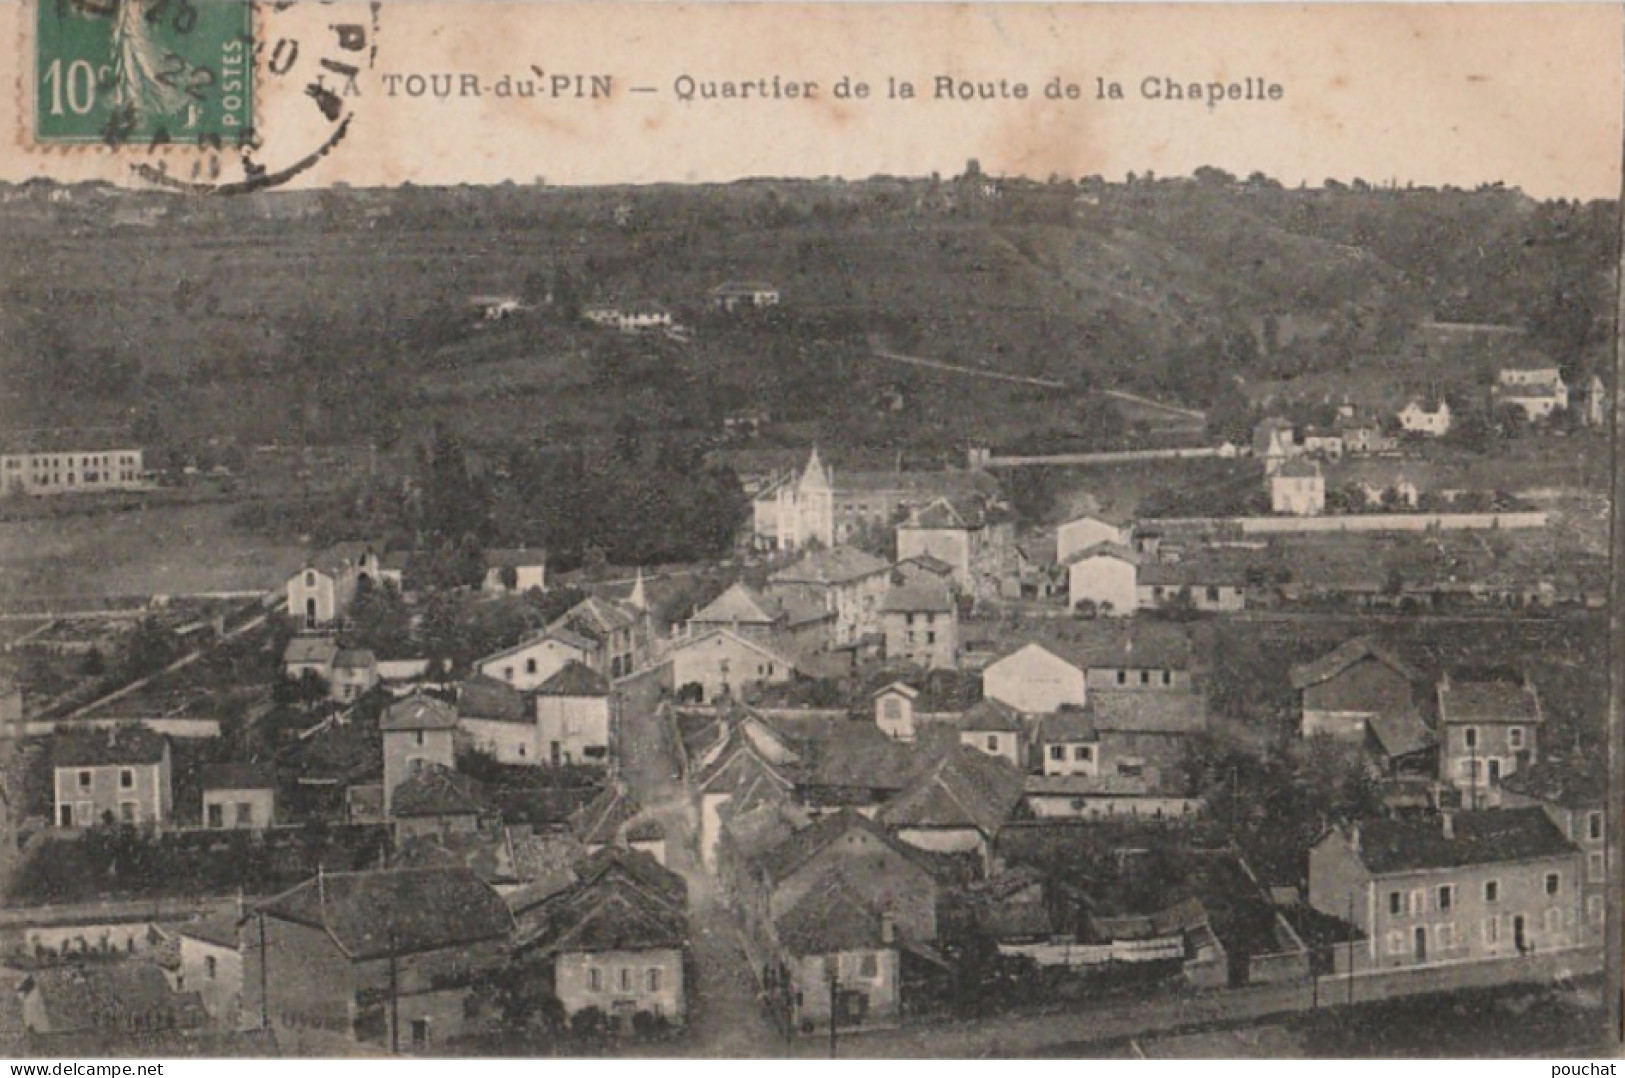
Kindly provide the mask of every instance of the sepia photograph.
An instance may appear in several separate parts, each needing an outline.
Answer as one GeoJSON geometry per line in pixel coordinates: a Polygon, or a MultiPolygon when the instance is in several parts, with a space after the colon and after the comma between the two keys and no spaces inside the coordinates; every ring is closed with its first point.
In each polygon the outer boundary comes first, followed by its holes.
{"type": "Polygon", "coordinates": [[[0,711],[0,1056],[9,1060],[522,1059],[1090,1060],[1548,1060],[1610,1074],[1621,1051],[1621,639],[1616,498],[1625,14],[1614,5],[727,4],[192,0],[0,0],[0,711]]]}

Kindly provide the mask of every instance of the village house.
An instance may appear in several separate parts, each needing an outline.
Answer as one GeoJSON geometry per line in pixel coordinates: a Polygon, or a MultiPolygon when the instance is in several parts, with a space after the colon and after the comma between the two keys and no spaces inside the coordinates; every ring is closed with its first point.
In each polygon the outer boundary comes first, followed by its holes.
{"type": "Polygon", "coordinates": [[[975,853],[984,871],[991,865],[993,846],[999,834],[1020,808],[1023,792],[1023,773],[1006,759],[963,744],[955,744],[938,753],[876,814],[876,820],[903,842],[920,849],[940,853],[975,853]]]}
{"type": "Polygon", "coordinates": [[[485,572],[481,584],[481,592],[490,595],[502,595],[546,590],[546,551],[521,549],[497,549],[484,551],[485,572]]]}
{"type": "Polygon", "coordinates": [[[932,724],[957,723],[964,709],[957,701],[945,700],[928,679],[923,679],[923,686],[895,680],[873,693],[875,726],[890,739],[905,743],[914,742],[923,727],[932,724]]]}
{"type": "Polygon", "coordinates": [[[571,818],[571,831],[587,854],[593,854],[606,847],[621,846],[647,854],[664,867],[667,863],[664,827],[654,817],[646,815],[641,804],[623,780],[612,781],[590,802],[577,811],[571,818]]]}
{"type": "Polygon", "coordinates": [[[1334,428],[1341,439],[1344,451],[1350,455],[1388,453],[1396,448],[1394,440],[1384,433],[1380,422],[1373,417],[1351,415],[1338,417],[1334,428]]]}
{"type": "Polygon", "coordinates": [[[1587,378],[1582,379],[1575,391],[1573,405],[1578,411],[1585,426],[1595,428],[1603,426],[1607,423],[1610,412],[1610,400],[1608,388],[1599,374],[1593,373],[1587,378]]]}
{"type": "Polygon", "coordinates": [[[202,817],[205,827],[212,829],[234,829],[263,830],[275,825],[275,772],[267,766],[248,763],[222,763],[207,765],[200,770],[199,783],[202,789],[202,817]]]}
{"type": "Polygon", "coordinates": [[[369,649],[346,648],[340,650],[334,655],[330,683],[330,697],[339,703],[352,703],[378,684],[380,680],[379,666],[375,654],[369,649]]]}
{"type": "Polygon", "coordinates": [[[1363,743],[1373,725],[1408,725],[1421,722],[1413,692],[1422,675],[1388,650],[1367,637],[1354,638],[1312,662],[1294,666],[1290,672],[1291,685],[1300,694],[1301,710],[1300,734],[1306,739],[1323,733],[1344,742],[1363,743]]]}
{"type": "Polygon", "coordinates": [[[1140,610],[1152,610],[1187,601],[1195,611],[1222,613],[1241,611],[1246,608],[1250,563],[1245,554],[1236,557],[1225,551],[1205,551],[1173,561],[1153,561],[1142,564],[1137,583],[1140,610]]]}
{"type": "Polygon", "coordinates": [[[363,541],[349,541],[335,544],[317,554],[286,580],[287,611],[305,631],[332,625],[343,617],[363,580],[378,582],[380,569],[379,554],[371,544],[363,541]]]}
{"type": "Polygon", "coordinates": [[[261,1016],[247,1013],[243,1007],[244,980],[243,927],[238,915],[226,915],[180,924],[174,931],[178,947],[178,969],[175,975],[175,991],[180,992],[195,992],[205,1013],[219,1026],[234,1029],[258,1027],[261,1016]]]}
{"type": "Polygon", "coordinates": [[[1501,782],[1512,774],[1538,761],[1538,738],[1543,716],[1538,694],[1528,678],[1508,669],[1464,670],[1443,673],[1437,688],[1437,708],[1439,720],[1439,779],[1460,789],[1469,808],[1499,805],[1501,782]]]}
{"type": "Polygon", "coordinates": [[[704,702],[741,694],[751,685],[781,683],[792,681],[796,673],[795,660],[758,641],[727,628],[717,628],[682,640],[673,645],[670,655],[673,683],[680,699],[704,702]]]}
{"type": "Polygon", "coordinates": [[[95,443],[78,443],[46,435],[29,434],[10,439],[0,454],[0,492],[9,495],[43,495],[136,489],[146,485],[142,450],[134,447],[84,448],[95,443]]]}
{"type": "Polygon", "coordinates": [[[264,1010],[278,1030],[279,1044],[294,1054],[345,1054],[346,1046],[360,1043],[400,1052],[435,1053],[470,1029],[469,995],[480,977],[504,964],[515,922],[497,891],[464,868],[433,868],[354,872],[324,872],[257,907],[266,946],[248,951],[247,984],[251,1011],[259,1005],[259,985],[265,986],[264,1010]]]}
{"type": "Polygon", "coordinates": [[[954,669],[959,665],[958,607],[951,592],[940,584],[923,582],[912,585],[896,586],[887,592],[880,609],[879,620],[886,658],[906,661],[927,669],[954,669]]]}
{"type": "Polygon", "coordinates": [[[1026,742],[1025,729],[1017,713],[1010,707],[992,699],[985,699],[966,710],[958,719],[959,743],[993,757],[1003,759],[1019,770],[1026,770],[1026,742]]]}
{"type": "Polygon", "coordinates": [[[613,681],[644,667],[651,658],[653,645],[653,628],[648,608],[637,601],[642,589],[634,589],[633,596],[625,601],[592,595],[583,600],[548,626],[548,633],[567,630],[589,641],[592,647],[584,661],[589,667],[613,681]]]}
{"type": "Polygon", "coordinates": [[[1035,739],[1042,774],[1026,776],[1025,801],[1035,816],[1045,818],[1130,816],[1148,819],[1177,820],[1203,810],[1204,803],[1183,778],[1189,739],[1206,729],[1206,702],[1197,693],[1174,689],[1093,689],[1086,709],[1067,709],[1041,719],[1035,739]]]}
{"type": "Polygon", "coordinates": [[[391,705],[380,720],[379,727],[382,737],[383,761],[383,799],[385,815],[391,815],[393,791],[409,777],[426,766],[436,764],[449,769],[455,767],[455,748],[454,737],[458,724],[457,712],[450,704],[421,693],[414,694],[391,705]]]}
{"type": "Polygon", "coordinates": [[[638,851],[607,846],[576,867],[577,883],[538,902],[527,902],[524,891],[511,898],[516,925],[515,954],[522,960],[540,960],[550,968],[553,990],[567,1019],[593,1007],[604,1015],[611,1033],[628,1034],[644,1022],[662,1022],[681,1027],[686,1020],[687,887],[682,878],[638,851]]]}
{"type": "Polygon", "coordinates": [[[1570,391],[1557,365],[1539,360],[1532,360],[1499,369],[1491,398],[1497,407],[1511,407],[1521,409],[1527,421],[1534,422],[1549,418],[1554,412],[1568,409],[1570,401],[1570,391]]]}
{"type": "Polygon", "coordinates": [[[1100,513],[1087,513],[1067,521],[1057,527],[1055,533],[1055,562],[1063,565],[1075,554],[1102,544],[1128,545],[1132,539],[1131,530],[1126,521],[1115,521],[1100,513]]]}
{"type": "Polygon", "coordinates": [[[535,691],[536,734],[544,762],[552,766],[571,765],[604,766],[608,764],[613,709],[609,684],[603,677],[582,663],[572,661],[535,691]]]}
{"type": "Polygon", "coordinates": [[[730,280],[713,287],[708,294],[709,302],[714,309],[728,313],[744,310],[759,309],[777,306],[780,302],[780,293],[778,288],[764,281],[730,280]]]}
{"type": "Polygon", "coordinates": [[[53,821],[60,828],[86,828],[108,820],[123,824],[157,826],[167,823],[172,817],[172,757],[168,739],[142,723],[110,729],[60,730],[52,737],[51,751],[54,797],[53,821]]]}
{"type": "Polygon", "coordinates": [[[1604,927],[1607,904],[1608,843],[1606,829],[1607,788],[1606,765],[1600,754],[1576,755],[1564,757],[1549,756],[1509,776],[1502,785],[1502,804],[1506,809],[1539,806],[1571,843],[1579,847],[1585,859],[1582,895],[1586,936],[1593,941],[1600,939],[1604,927]]]}
{"type": "Polygon", "coordinates": [[[890,584],[890,567],[883,560],[855,547],[842,546],[809,551],[769,577],[765,590],[769,598],[788,599],[823,609],[834,615],[832,642],[838,646],[856,643],[865,636],[879,631],[879,608],[890,584]]]}
{"type": "Polygon", "coordinates": [[[1263,464],[1266,476],[1272,476],[1288,461],[1300,455],[1302,450],[1297,440],[1295,428],[1290,421],[1280,417],[1267,417],[1254,426],[1252,438],[1252,451],[1254,458],[1263,464]]]}
{"type": "Polygon", "coordinates": [[[532,708],[525,697],[511,685],[481,673],[460,683],[457,699],[457,725],[472,749],[490,755],[497,763],[522,766],[539,766],[543,759],[538,749],[537,726],[532,708]]]}
{"type": "Polygon", "coordinates": [[[894,924],[837,874],[830,874],[775,924],[781,970],[771,983],[781,996],[790,1027],[809,1034],[834,1023],[847,1028],[892,1024],[902,1012],[901,955],[894,924]]]}
{"type": "Polygon", "coordinates": [[[957,509],[949,499],[940,498],[914,513],[896,527],[897,554],[900,560],[929,556],[951,565],[954,585],[965,592],[976,592],[979,587],[984,528],[979,511],[957,509]]]}
{"type": "Polygon", "coordinates": [[[596,641],[561,626],[475,661],[475,668],[482,675],[508,684],[520,692],[527,692],[535,689],[572,661],[586,662],[599,653],[596,641]]]}
{"type": "Polygon", "coordinates": [[[1099,732],[1091,718],[1080,708],[1067,708],[1044,716],[1040,722],[1036,736],[1043,776],[1071,775],[1095,775],[1099,773],[1099,732]]]}
{"type": "Polygon", "coordinates": [[[425,836],[438,837],[471,836],[482,830],[484,825],[495,816],[484,789],[477,781],[443,764],[427,763],[412,772],[391,793],[388,815],[397,843],[402,845],[425,836]]]}
{"type": "Polygon", "coordinates": [[[1082,668],[1058,653],[1065,649],[1053,644],[1030,642],[1019,647],[986,666],[981,674],[984,698],[1004,703],[1020,713],[1030,715],[1054,712],[1068,705],[1082,707],[1086,701],[1086,677],[1082,668]]]}
{"type": "Polygon", "coordinates": [[[811,596],[801,588],[788,589],[772,596],[765,596],[739,581],[691,616],[683,628],[683,636],[694,637],[719,629],[726,629],[738,635],[797,657],[809,655],[825,649],[833,642],[838,615],[826,606],[824,598],[811,596]]]}
{"type": "Polygon", "coordinates": [[[1341,460],[1346,449],[1341,433],[1335,428],[1330,429],[1311,426],[1304,429],[1301,444],[1303,454],[1317,460],[1334,463],[1341,460]]]}
{"type": "Polygon", "coordinates": [[[1314,516],[1324,513],[1326,501],[1325,478],[1318,463],[1312,461],[1296,460],[1284,464],[1268,478],[1272,512],[1281,515],[1314,516]]]}
{"type": "Polygon", "coordinates": [[[1451,429],[1452,417],[1449,404],[1441,399],[1429,403],[1419,398],[1413,398],[1398,412],[1397,417],[1401,428],[1404,432],[1435,438],[1444,436],[1451,429]]]}
{"type": "Polygon", "coordinates": [[[1414,968],[1503,959],[1565,950],[1579,943],[1582,860],[1580,852],[1539,807],[1446,813],[1439,819],[1376,819],[1333,829],[1310,850],[1309,905],[1318,912],[1350,922],[1358,934],[1356,947],[1333,949],[1340,972],[1346,972],[1351,953],[1356,969],[1414,968]]]}
{"type": "Polygon", "coordinates": [[[1066,559],[1069,601],[1074,608],[1085,608],[1103,616],[1131,616],[1137,608],[1138,600],[1137,582],[1140,556],[1127,546],[1110,542],[1103,542],[1075,552],[1066,559]]]}
{"type": "Polygon", "coordinates": [[[582,310],[583,319],[596,326],[616,329],[623,333],[638,333],[652,330],[669,329],[673,326],[673,315],[669,308],[651,301],[628,302],[604,302],[587,305],[582,310]]]}
{"type": "Polygon", "coordinates": [[[69,965],[33,970],[15,983],[22,1031],[40,1035],[102,1034],[129,1037],[179,1031],[197,1031],[205,1025],[207,1016],[197,992],[173,992],[162,970],[153,962],[136,960],[110,963],[69,965]]]}
{"type": "Polygon", "coordinates": [[[324,684],[331,684],[333,673],[333,664],[339,652],[336,641],[329,635],[298,635],[290,639],[284,650],[283,661],[283,672],[288,678],[298,681],[307,673],[321,678],[324,684]]]}
{"type": "Polygon", "coordinates": [[[1073,663],[1084,670],[1086,689],[1091,692],[1110,689],[1155,691],[1192,692],[1194,683],[1193,649],[1189,635],[1181,625],[1140,619],[1127,623],[1096,623],[1065,649],[1073,663]]]}

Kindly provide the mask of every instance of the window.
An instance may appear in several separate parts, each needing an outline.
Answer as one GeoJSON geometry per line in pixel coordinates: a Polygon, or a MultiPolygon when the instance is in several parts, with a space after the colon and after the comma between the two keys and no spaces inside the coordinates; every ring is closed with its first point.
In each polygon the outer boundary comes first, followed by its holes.
{"type": "Polygon", "coordinates": [[[1078,761],[1091,761],[1093,757],[1092,747],[1088,746],[1074,746],[1074,759],[1078,761]]]}
{"type": "Polygon", "coordinates": [[[127,768],[120,769],[119,784],[121,789],[133,789],[135,784],[135,774],[133,769],[127,768]]]}
{"type": "Polygon", "coordinates": [[[1588,854],[1588,879],[1592,882],[1602,882],[1606,874],[1606,864],[1604,851],[1594,851],[1588,854]]]}
{"type": "Polygon", "coordinates": [[[525,665],[527,674],[533,674],[537,673],[537,662],[535,658],[528,658],[525,665]]]}
{"type": "Polygon", "coordinates": [[[217,959],[213,956],[205,956],[205,972],[207,979],[213,980],[217,978],[217,959]]]}
{"type": "Polygon", "coordinates": [[[1482,935],[1485,944],[1493,946],[1499,942],[1499,919],[1495,917],[1489,917],[1482,922],[1482,935]]]}
{"type": "Polygon", "coordinates": [[[1125,685],[1127,682],[1127,672],[1124,670],[1118,670],[1116,673],[1116,681],[1118,685],[1125,685]]]}
{"type": "Polygon", "coordinates": [[[996,753],[999,749],[999,739],[997,735],[988,735],[985,742],[987,751],[996,753]]]}
{"type": "Polygon", "coordinates": [[[1453,949],[1457,944],[1456,925],[1452,922],[1447,922],[1435,926],[1435,934],[1438,946],[1442,949],[1453,949]]]}
{"type": "Polygon", "coordinates": [[[1490,880],[1485,882],[1484,887],[1484,901],[1487,903],[1497,903],[1499,896],[1499,884],[1497,880],[1490,880]]]}
{"type": "Polygon", "coordinates": [[[632,969],[624,967],[619,970],[619,984],[621,992],[627,992],[632,990],[632,969]]]}
{"type": "Polygon", "coordinates": [[[1401,955],[1405,953],[1405,935],[1401,932],[1389,932],[1387,938],[1387,947],[1389,955],[1401,955]]]}
{"type": "Polygon", "coordinates": [[[647,991],[652,993],[661,991],[662,971],[658,968],[651,968],[646,971],[646,983],[647,991]]]}
{"type": "Polygon", "coordinates": [[[1478,732],[1475,727],[1464,727],[1463,734],[1463,740],[1464,746],[1468,749],[1475,749],[1478,745],[1478,732]]]}
{"type": "Polygon", "coordinates": [[[1594,841],[1603,839],[1603,813],[1598,811],[1588,812],[1587,823],[1587,834],[1589,839],[1594,841]]]}
{"type": "Polygon", "coordinates": [[[514,668],[510,666],[505,666],[503,669],[503,676],[504,680],[511,683],[514,679],[514,668]]]}
{"type": "Polygon", "coordinates": [[[137,806],[136,802],[130,801],[121,801],[119,805],[119,816],[120,822],[127,824],[134,824],[137,820],[137,806]]]}
{"type": "Polygon", "coordinates": [[[933,646],[936,642],[936,633],[933,631],[927,631],[925,635],[926,637],[926,643],[933,646]]]}
{"type": "Polygon", "coordinates": [[[1220,595],[1218,586],[1208,586],[1206,589],[1206,597],[1209,602],[1218,602],[1220,595]]]}
{"type": "Polygon", "coordinates": [[[1066,756],[1066,750],[1064,745],[1053,745],[1049,747],[1049,758],[1054,761],[1060,762],[1065,760],[1066,756]]]}
{"type": "Polygon", "coordinates": [[[1409,913],[1413,916],[1417,916],[1425,913],[1425,891],[1421,890],[1414,890],[1409,893],[1409,913]]]}
{"type": "Polygon", "coordinates": [[[1605,901],[1604,896],[1594,895],[1587,899],[1587,911],[1588,917],[1591,922],[1599,924],[1603,922],[1605,914],[1605,901]]]}
{"type": "Polygon", "coordinates": [[[1453,903],[1453,885],[1443,885],[1438,888],[1437,899],[1438,909],[1442,911],[1450,909],[1453,903]]]}
{"type": "Polygon", "coordinates": [[[1519,727],[1510,727],[1508,731],[1508,741],[1509,745],[1512,749],[1517,750],[1524,748],[1524,740],[1525,732],[1523,728],[1519,727]]]}
{"type": "Polygon", "coordinates": [[[425,743],[425,732],[421,730],[415,731],[415,744],[422,747],[425,743]]]}
{"type": "Polygon", "coordinates": [[[870,953],[865,953],[860,957],[858,976],[869,979],[876,979],[879,975],[877,955],[870,953]]]}
{"type": "Polygon", "coordinates": [[[412,1047],[414,1051],[427,1051],[430,1046],[430,1024],[427,1018],[412,1020],[410,1028],[412,1047]]]}
{"type": "Polygon", "coordinates": [[[82,770],[78,772],[77,781],[80,789],[89,789],[92,785],[92,772],[88,770],[82,770]]]}
{"type": "Polygon", "coordinates": [[[902,717],[901,705],[898,699],[894,697],[889,697],[882,701],[882,715],[884,719],[891,721],[900,721],[902,717]]]}
{"type": "Polygon", "coordinates": [[[1561,878],[1559,873],[1554,872],[1545,874],[1545,893],[1548,895],[1555,895],[1559,893],[1561,882],[1561,878]]]}
{"type": "Polygon", "coordinates": [[[1388,896],[1389,900],[1389,911],[1390,915],[1398,915],[1402,913],[1403,909],[1403,897],[1401,891],[1391,891],[1388,896]]]}
{"type": "Polygon", "coordinates": [[[594,992],[598,992],[602,991],[602,970],[598,968],[590,968],[588,972],[589,989],[594,992]]]}
{"type": "Polygon", "coordinates": [[[1151,680],[1150,671],[1148,670],[1141,670],[1139,673],[1139,681],[1142,686],[1149,685],[1151,680]]]}
{"type": "Polygon", "coordinates": [[[240,802],[235,805],[235,825],[241,828],[252,827],[254,823],[253,814],[253,804],[249,802],[240,802]]]}
{"type": "Polygon", "coordinates": [[[1163,670],[1160,675],[1161,683],[1165,687],[1171,685],[1171,672],[1167,670],[1163,670]]]}
{"type": "Polygon", "coordinates": [[[305,583],[306,587],[315,587],[315,573],[311,571],[307,571],[305,575],[305,583]]]}

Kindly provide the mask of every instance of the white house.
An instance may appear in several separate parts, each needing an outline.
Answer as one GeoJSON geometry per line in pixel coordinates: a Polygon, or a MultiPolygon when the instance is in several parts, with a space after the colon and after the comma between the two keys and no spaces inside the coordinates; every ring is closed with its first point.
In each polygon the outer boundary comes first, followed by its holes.
{"type": "Polygon", "coordinates": [[[673,684],[680,695],[697,691],[699,701],[709,701],[723,695],[735,695],[747,685],[766,683],[783,683],[791,680],[795,672],[794,662],[768,645],[725,628],[716,628],[685,640],[674,646],[671,652],[673,684]]]}
{"type": "Polygon", "coordinates": [[[1084,601],[1092,602],[1100,615],[1131,616],[1137,608],[1137,577],[1140,558],[1132,549],[1115,542],[1103,542],[1074,553],[1066,562],[1069,586],[1069,601],[1075,606],[1084,601]]]}
{"type": "Polygon", "coordinates": [[[1431,411],[1421,399],[1413,399],[1396,415],[1403,431],[1439,438],[1448,432],[1452,422],[1451,411],[1447,402],[1439,400],[1431,411]]]}
{"type": "Polygon", "coordinates": [[[593,642],[565,628],[555,628],[541,635],[477,661],[474,666],[482,674],[506,683],[523,692],[533,690],[555,675],[571,661],[587,662],[595,647],[593,642]]]}
{"type": "Polygon", "coordinates": [[[545,760],[553,766],[573,764],[602,766],[608,764],[611,733],[611,701],[609,684],[604,677],[580,662],[571,662],[536,690],[535,703],[538,740],[545,760]]]}
{"type": "Polygon", "coordinates": [[[1113,523],[1097,515],[1085,514],[1059,525],[1056,531],[1056,564],[1064,564],[1075,554],[1102,544],[1128,545],[1130,541],[1129,529],[1113,523]]]}
{"type": "Polygon", "coordinates": [[[546,590],[546,551],[521,549],[499,549],[486,551],[484,557],[486,569],[481,585],[482,592],[494,595],[546,590]]]}
{"type": "Polygon", "coordinates": [[[1300,516],[1313,516],[1322,514],[1325,509],[1325,478],[1317,462],[1303,460],[1293,460],[1284,464],[1269,479],[1272,513],[1300,516]]]}
{"type": "Polygon", "coordinates": [[[1013,709],[995,700],[985,699],[965,712],[959,723],[959,739],[961,744],[969,746],[985,754],[1005,760],[1018,769],[1026,768],[1023,758],[1025,741],[1023,725],[1013,709]]]}
{"type": "Polygon", "coordinates": [[[780,292],[774,285],[760,281],[738,281],[730,280],[722,283],[710,290],[709,297],[711,305],[716,309],[727,312],[745,309],[757,309],[776,306],[780,303],[780,292]]]}
{"type": "Polygon", "coordinates": [[[1521,409],[1529,421],[1538,421],[1549,417],[1555,411],[1568,409],[1570,402],[1570,390],[1557,366],[1539,362],[1528,363],[1499,370],[1493,396],[1497,406],[1511,406],[1521,409]]]}
{"type": "Polygon", "coordinates": [[[342,617],[352,600],[361,581],[366,580],[376,583],[380,581],[380,556],[372,545],[361,541],[349,541],[335,544],[315,556],[286,580],[288,611],[304,629],[313,629],[333,624],[342,617]]]}
{"type": "Polygon", "coordinates": [[[1038,714],[1056,711],[1065,705],[1083,706],[1086,700],[1085,670],[1039,643],[1029,643],[991,663],[982,672],[983,697],[1008,705],[1023,714],[1038,714]]]}

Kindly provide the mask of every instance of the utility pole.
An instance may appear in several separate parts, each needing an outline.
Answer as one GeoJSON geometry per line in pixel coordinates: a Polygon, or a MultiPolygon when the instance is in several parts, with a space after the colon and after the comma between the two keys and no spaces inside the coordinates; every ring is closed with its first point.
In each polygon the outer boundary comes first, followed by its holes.
{"type": "Polygon", "coordinates": [[[1354,978],[1355,970],[1355,937],[1353,932],[1355,912],[1355,893],[1351,890],[1348,895],[1348,913],[1347,922],[1350,928],[1348,948],[1347,1004],[1352,1006],[1354,1002],[1355,986],[1354,978]]]}
{"type": "Polygon", "coordinates": [[[269,957],[266,940],[265,914],[262,909],[258,914],[260,964],[260,984],[262,1029],[270,1030],[268,988],[268,965],[269,957]]]}
{"type": "Polygon", "coordinates": [[[829,986],[829,1059],[837,1059],[838,1045],[838,968],[839,956],[832,956],[832,964],[829,970],[828,982],[829,986]]]}
{"type": "MultiPolygon", "coordinates": [[[[1609,689],[1605,736],[1607,808],[1604,815],[1606,899],[1604,961],[1606,1006],[1614,1011],[1616,1043],[1625,1043],[1625,925],[1625,888],[1622,884],[1621,837],[1625,830],[1625,816],[1621,810],[1625,786],[1625,665],[1620,647],[1625,643],[1625,469],[1620,466],[1619,451],[1625,428],[1621,406],[1625,401],[1625,288],[1616,288],[1616,311],[1613,364],[1614,377],[1611,428],[1610,582],[1608,610],[1609,648],[1609,689]]],[[[1625,212],[1621,213],[1618,225],[1621,236],[1625,236],[1625,212]]],[[[1625,248],[1620,249],[1620,270],[1625,271],[1625,248]]]]}
{"type": "Polygon", "coordinates": [[[396,936],[392,929],[388,936],[388,960],[390,1003],[390,1037],[392,1054],[399,1054],[398,997],[399,999],[396,936]]]}

